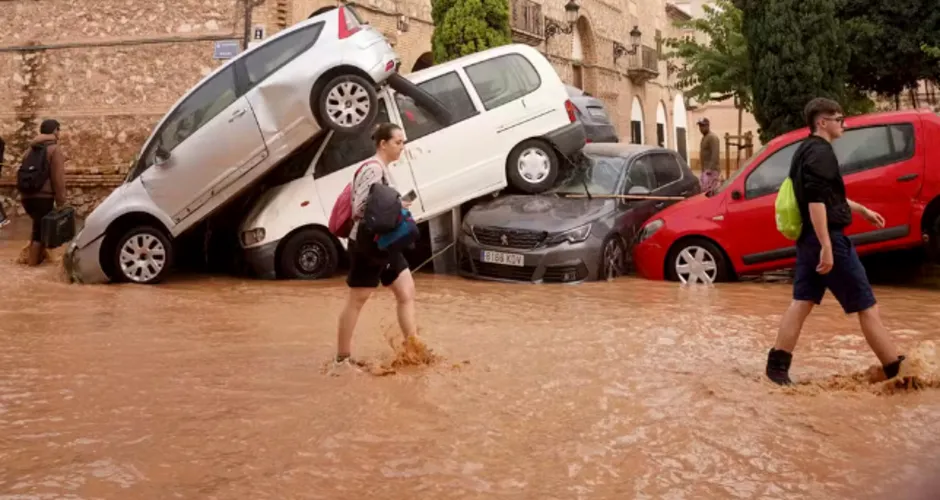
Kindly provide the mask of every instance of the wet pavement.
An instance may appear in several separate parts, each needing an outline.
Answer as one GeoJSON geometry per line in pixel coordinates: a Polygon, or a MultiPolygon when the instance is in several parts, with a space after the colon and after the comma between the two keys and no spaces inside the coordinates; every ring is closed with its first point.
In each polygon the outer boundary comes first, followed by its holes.
{"type": "MultiPolygon", "coordinates": [[[[576,286],[514,286],[422,275],[417,280],[421,336],[443,359],[434,366],[409,368],[390,376],[326,376],[321,369],[333,353],[336,321],[345,291],[341,277],[327,282],[263,282],[216,277],[177,277],[162,287],[65,285],[53,264],[30,270],[13,264],[22,242],[0,242],[0,499],[63,498],[153,499],[376,498],[386,499],[511,498],[556,499],[852,498],[937,498],[914,496],[915,484],[938,472],[924,468],[940,459],[940,388],[883,395],[866,383],[833,384],[833,375],[861,373],[875,362],[852,318],[844,316],[830,296],[810,319],[795,357],[794,379],[820,383],[785,391],[762,381],[763,364],[790,291],[787,285],[747,282],[700,289],[632,279],[576,286]]],[[[885,319],[895,338],[909,351],[940,340],[938,291],[878,288],[885,319]]],[[[392,353],[383,335],[395,322],[392,295],[382,291],[367,305],[354,342],[355,354],[375,361],[392,353]]]]}

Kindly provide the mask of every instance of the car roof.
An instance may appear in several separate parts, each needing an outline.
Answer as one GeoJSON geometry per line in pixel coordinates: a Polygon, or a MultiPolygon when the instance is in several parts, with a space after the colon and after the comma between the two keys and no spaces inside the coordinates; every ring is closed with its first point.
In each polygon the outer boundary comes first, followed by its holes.
{"type": "Polygon", "coordinates": [[[633,156],[639,153],[650,151],[663,151],[672,152],[670,150],[651,145],[627,143],[590,143],[585,145],[582,151],[586,154],[601,156],[624,157],[628,157],[633,156]]]}
{"type": "MultiPolygon", "coordinates": [[[[925,108],[913,109],[872,113],[860,115],[846,116],[845,123],[845,128],[855,128],[868,126],[902,122],[908,120],[914,120],[921,116],[926,115],[936,116],[932,110],[925,108]]],[[[788,132],[776,137],[767,143],[768,149],[773,148],[781,144],[789,144],[799,139],[807,137],[810,133],[808,126],[788,132]]]]}
{"type": "Polygon", "coordinates": [[[541,56],[541,53],[532,47],[521,43],[516,43],[496,47],[468,55],[442,63],[411,73],[407,75],[408,79],[417,82],[422,82],[448,72],[453,71],[455,67],[461,67],[487,60],[503,55],[517,53],[527,57],[541,56]]]}

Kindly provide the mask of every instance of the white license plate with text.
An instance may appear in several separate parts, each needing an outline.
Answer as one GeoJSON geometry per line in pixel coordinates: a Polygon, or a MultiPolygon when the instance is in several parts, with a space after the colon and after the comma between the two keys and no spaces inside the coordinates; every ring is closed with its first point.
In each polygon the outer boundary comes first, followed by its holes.
{"type": "Polygon", "coordinates": [[[524,256],[522,255],[491,251],[482,251],[481,262],[519,267],[524,267],[524,256]]]}

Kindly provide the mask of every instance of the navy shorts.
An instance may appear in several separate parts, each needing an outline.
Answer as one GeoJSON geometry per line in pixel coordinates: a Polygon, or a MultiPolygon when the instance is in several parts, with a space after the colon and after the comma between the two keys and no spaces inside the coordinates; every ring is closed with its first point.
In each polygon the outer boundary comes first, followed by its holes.
{"type": "Polygon", "coordinates": [[[821,275],[815,270],[819,262],[821,246],[815,234],[809,227],[797,242],[797,254],[793,295],[794,300],[809,301],[819,305],[828,288],[838,301],[847,315],[867,310],[877,303],[866,272],[850,239],[841,231],[830,231],[833,257],[833,267],[827,275],[821,275]]]}

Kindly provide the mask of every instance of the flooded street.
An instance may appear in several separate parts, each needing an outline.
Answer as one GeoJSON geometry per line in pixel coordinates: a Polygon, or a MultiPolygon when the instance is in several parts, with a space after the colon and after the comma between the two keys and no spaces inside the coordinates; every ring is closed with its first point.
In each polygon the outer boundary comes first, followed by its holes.
{"type": "MultiPolygon", "coordinates": [[[[122,499],[457,498],[608,499],[801,498],[915,498],[912,488],[929,475],[940,450],[940,388],[881,395],[866,383],[832,389],[831,376],[863,372],[876,361],[859,332],[855,317],[845,317],[830,295],[808,322],[794,360],[793,379],[823,383],[786,390],[762,380],[766,355],[791,292],[786,284],[740,283],[694,289],[630,278],[578,286],[503,285],[421,274],[417,280],[419,320],[423,339],[443,359],[435,366],[409,368],[391,376],[326,376],[321,369],[334,353],[336,321],[346,290],[341,277],[328,282],[265,282],[217,277],[176,277],[164,286],[79,286],[60,283],[56,266],[26,269],[13,263],[22,242],[0,242],[0,499],[93,498],[122,499]]],[[[885,323],[906,351],[940,338],[938,291],[878,287],[885,323]]],[[[354,340],[354,354],[375,361],[392,355],[384,335],[395,323],[391,292],[382,291],[367,305],[354,340]]]]}

